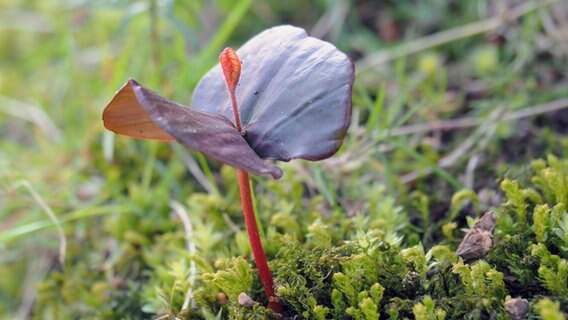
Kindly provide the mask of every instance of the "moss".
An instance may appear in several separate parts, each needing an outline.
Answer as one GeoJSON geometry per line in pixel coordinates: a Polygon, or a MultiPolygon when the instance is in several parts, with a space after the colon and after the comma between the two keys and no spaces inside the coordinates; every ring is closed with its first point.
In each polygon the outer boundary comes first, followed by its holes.
{"type": "Polygon", "coordinates": [[[536,312],[542,319],[547,320],[566,320],[566,315],[560,311],[560,304],[551,300],[548,298],[543,298],[538,301],[535,306],[536,312]]]}
{"type": "MultiPolygon", "coordinates": [[[[556,309],[560,314],[568,308],[566,303],[568,274],[564,234],[557,231],[565,226],[566,213],[550,207],[564,208],[563,195],[554,189],[564,187],[557,178],[547,182],[543,175],[549,176],[551,170],[563,170],[554,176],[561,176],[568,171],[567,164],[550,158],[548,162],[537,162],[532,181],[537,183],[526,185],[514,180],[504,180],[501,185],[505,196],[502,204],[497,210],[498,219],[494,245],[487,256],[468,265],[456,256],[454,245],[438,244],[427,250],[420,245],[405,247],[405,241],[395,233],[385,234],[372,219],[383,219],[379,216],[353,217],[353,223],[360,227],[355,231],[346,231],[340,240],[335,233],[338,226],[334,216],[323,219],[316,217],[292,220],[286,215],[277,216],[277,226],[290,225],[291,233],[287,234],[284,227],[269,238],[279,249],[271,264],[274,271],[278,297],[286,309],[285,316],[309,319],[365,319],[414,317],[418,319],[443,319],[491,317],[503,318],[507,316],[504,305],[509,296],[521,296],[534,304],[546,297],[557,300],[556,309]],[[356,222],[363,217],[365,223],[356,222]]],[[[471,191],[463,191],[454,197],[456,204],[459,199],[471,198],[471,191]]],[[[532,308],[530,314],[535,315],[542,309],[532,308]]],[[[247,316],[253,316],[248,308],[247,316]]],[[[446,229],[445,234],[452,234],[446,229]]]]}
{"type": "MultiPolygon", "coordinates": [[[[404,236],[409,230],[397,228],[399,221],[386,217],[390,214],[409,214],[391,200],[380,209],[358,214],[348,218],[339,210],[323,215],[315,211],[311,214],[295,215],[295,209],[287,204],[275,204],[281,212],[272,216],[265,243],[275,279],[277,296],[285,311],[281,318],[322,319],[371,319],[384,318],[449,319],[506,318],[505,302],[513,297],[526,299],[530,306],[528,316],[559,320],[568,309],[568,216],[566,212],[568,161],[550,157],[546,160],[534,161],[531,179],[502,181],[503,201],[495,210],[497,217],[492,249],[480,260],[466,263],[454,253],[463,234],[458,229],[457,209],[451,208],[438,230],[445,236],[428,248],[404,236]]],[[[187,319],[278,319],[266,306],[266,302],[256,273],[240,229],[224,235],[214,226],[237,210],[216,196],[192,196],[187,211],[207,210],[208,220],[191,220],[198,231],[191,238],[199,250],[191,255],[177,248],[183,247],[183,235],[175,233],[152,234],[144,231],[120,230],[119,226],[108,226],[112,232],[123,232],[119,239],[123,249],[122,267],[146,282],[112,283],[97,278],[88,286],[77,279],[91,278],[89,268],[84,265],[61,274],[54,273],[40,284],[35,309],[38,316],[74,317],[74,312],[61,306],[87,303],[96,318],[125,313],[135,318],[156,314],[169,315],[187,319]],[[237,296],[243,292],[252,298],[252,305],[239,305],[237,296]],[[224,257],[212,262],[210,252],[225,251],[224,257]],[[227,237],[235,243],[222,249],[227,237]],[[190,284],[191,265],[195,267],[190,284]],[[189,302],[187,310],[181,306],[189,302]]],[[[476,201],[470,191],[460,191],[453,198],[455,206],[462,207],[464,201],[476,201]]]]}
{"type": "Polygon", "coordinates": [[[203,275],[204,284],[211,284],[217,287],[218,289],[226,294],[230,302],[235,303],[237,302],[238,295],[243,292],[247,292],[252,286],[253,279],[251,266],[241,256],[227,261],[221,261],[215,266],[220,269],[220,270],[215,273],[208,273],[203,275]]]}

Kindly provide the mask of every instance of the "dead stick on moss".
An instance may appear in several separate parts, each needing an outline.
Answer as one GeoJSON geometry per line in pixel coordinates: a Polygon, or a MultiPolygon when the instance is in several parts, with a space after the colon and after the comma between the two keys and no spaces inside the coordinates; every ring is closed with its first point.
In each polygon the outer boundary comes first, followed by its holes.
{"type": "Polygon", "coordinates": [[[41,252],[34,256],[33,263],[28,263],[26,267],[26,275],[22,284],[21,285],[21,302],[16,312],[14,319],[30,319],[37,295],[37,287],[39,282],[44,280],[51,268],[51,264],[52,258],[50,252],[41,252]]]}
{"type": "MultiPolygon", "coordinates": [[[[435,131],[444,131],[479,126],[483,121],[477,118],[467,117],[466,118],[462,118],[423,124],[415,124],[401,127],[394,129],[390,132],[389,136],[401,136],[410,134],[423,133],[435,131]]],[[[552,112],[568,108],[568,99],[560,99],[549,102],[525,108],[512,112],[505,113],[499,121],[510,121],[552,112]]]]}
{"type": "Polygon", "coordinates": [[[432,48],[454,41],[480,34],[493,30],[509,22],[517,19],[529,13],[558,1],[559,0],[544,0],[546,1],[526,2],[503,13],[487,19],[482,20],[451,29],[443,31],[414,40],[412,40],[394,48],[374,53],[359,61],[356,65],[357,74],[361,73],[396,59],[423,51],[432,48]]]}
{"type": "Polygon", "coordinates": [[[28,180],[22,180],[15,183],[14,187],[17,189],[22,187],[28,190],[32,196],[32,197],[45,212],[50,219],[56,227],[58,236],[60,241],[59,249],[59,253],[58,257],[62,268],[65,268],[65,260],[67,245],[65,234],[61,224],[59,220],[51,208],[44,200],[31,184],[28,180]]]}
{"type": "Polygon", "coordinates": [[[190,172],[201,186],[210,194],[217,194],[219,193],[217,189],[207,178],[207,177],[193,157],[190,152],[180,146],[176,143],[172,143],[170,144],[174,151],[178,153],[182,161],[186,166],[190,172]]]}
{"type": "MultiPolygon", "coordinates": [[[[416,124],[400,127],[390,131],[388,137],[392,137],[413,134],[425,133],[437,131],[445,131],[469,128],[479,126],[487,122],[471,117],[462,118],[430,123],[416,124]]],[[[508,112],[497,118],[496,123],[521,119],[538,115],[557,111],[568,108],[568,99],[560,99],[545,103],[525,108],[512,112],[508,112]]],[[[461,144],[459,150],[455,150],[447,156],[440,160],[437,165],[443,168],[449,167],[454,163],[448,159],[458,159],[463,154],[462,150],[468,150],[472,145],[471,136],[466,142],[461,144]]],[[[424,169],[419,172],[414,171],[404,175],[401,179],[404,183],[413,181],[417,178],[430,174],[432,169],[424,169]]],[[[359,154],[349,156],[349,159],[360,159],[366,157],[362,155],[377,147],[375,143],[369,143],[361,148],[362,152],[359,154]]],[[[387,144],[380,144],[377,150],[384,153],[392,150],[394,146],[387,144]]],[[[365,130],[357,130],[357,136],[362,136],[366,135],[365,130]]]]}
{"type": "MultiPolygon", "coordinates": [[[[465,117],[462,118],[426,123],[408,125],[393,129],[389,133],[389,137],[402,136],[411,134],[426,133],[436,131],[445,131],[469,128],[481,125],[483,121],[475,117],[465,117]]],[[[568,108],[568,99],[560,99],[549,102],[533,106],[523,108],[516,111],[505,113],[499,121],[511,121],[557,111],[568,108]]],[[[362,135],[366,133],[362,130],[358,131],[358,135],[362,135]]]]}
{"type": "Polygon", "coordinates": [[[451,167],[477,144],[482,142],[485,137],[485,145],[488,141],[487,137],[489,137],[493,135],[496,129],[497,124],[503,119],[506,106],[497,106],[484,123],[481,124],[476,131],[472,134],[461,144],[455,149],[444,157],[438,161],[438,167],[444,168],[451,167]]]}
{"type": "MultiPolygon", "coordinates": [[[[158,15],[158,5],[156,0],[150,0],[150,5],[149,9],[150,17],[150,34],[152,53],[152,60],[154,71],[159,71],[160,66],[161,55],[160,52],[160,39],[158,27],[159,16],[158,15]]],[[[158,72],[155,74],[159,74],[158,72]]]]}
{"type": "MultiPolygon", "coordinates": [[[[563,109],[568,108],[568,99],[561,99],[543,104],[525,108],[514,112],[505,113],[500,116],[493,116],[487,121],[482,121],[472,118],[466,118],[447,121],[444,121],[445,126],[440,126],[439,123],[421,128],[428,130],[413,131],[412,133],[428,132],[429,131],[455,129],[475,126],[480,125],[485,126],[498,124],[503,121],[510,121],[556,111],[563,109]]],[[[444,168],[450,167],[473,147],[478,139],[477,135],[473,135],[463,143],[459,147],[438,161],[437,166],[444,168]]],[[[418,178],[429,174],[433,171],[428,168],[417,171],[413,171],[401,177],[401,181],[405,183],[416,180],[418,178]]],[[[403,134],[408,134],[408,131],[403,134]]],[[[482,132],[487,130],[481,130],[482,132]]]]}
{"type": "Polygon", "coordinates": [[[188,309],[191,305],[192,309],[196,307],[195,302],[193,299],[193,291],[197,274],[197,270],[195,262],[192,257],[197,253],[195,242],[193,240],[194,234],[192,225],[187,212],[182,204],[174,200],[170,200],[170,207],[175,214],[180,218],[184,227],[186,244],[188,251],[191,256],[190,266],[190,270],[188,278],[189,286],[182,307],[181,311],[188,309]]]}
{"type": "Polygon", "coordinates": [[[45,136],[53,142],[57,143],[61,142],[63,138],[63,134],[60,128],[57,127],[42,107],[17,100],[4,96],[0,96],[0,112],[4,113],[11,116],[16,117],[29,122],[35,125],[43,132],[45,136]]]}

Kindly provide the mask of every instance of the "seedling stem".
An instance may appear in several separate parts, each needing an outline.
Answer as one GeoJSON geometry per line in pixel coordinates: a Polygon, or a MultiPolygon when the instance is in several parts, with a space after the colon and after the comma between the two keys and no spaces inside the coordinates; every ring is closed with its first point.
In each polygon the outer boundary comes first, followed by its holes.
{"type": "MultiPolygon", "coordinates": [[[[277,313],[282,313],[281,307],[276,300],[272,275],[267,262],[260,238],[255,216],[251,194],[250,178],[247,172],[241,169],[237,169],[238,180],[244,218],[246,227],[249,237],[251,248],[257,268],[264,290],[269,302],[268,307],[277,313]]],[[[245,134],[242,128],[235,94],[240,75],[241,65],[240,61],[234,50],[230,48],[226,48],[221,54],[219,58],[228,88],[236,128],[241,134],[245,134]]]]}

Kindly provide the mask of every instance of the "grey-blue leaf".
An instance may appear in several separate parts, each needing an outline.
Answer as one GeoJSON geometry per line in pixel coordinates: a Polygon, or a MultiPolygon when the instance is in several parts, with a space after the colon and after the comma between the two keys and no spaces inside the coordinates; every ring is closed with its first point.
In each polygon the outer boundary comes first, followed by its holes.
{"type": "MultiPolygon", "coordinates": [[[[244,44],[237,52],[242,62],[241,80],[237,89],[237,98],[243,127],[246,132],[245,138],[251,147],[261,158],[285,161],[296,158],[311,160],[321,160],[334,154],[341,145],[349,124],[351,111],[351,95],[354,78],[353,64],[346,55],[327,42],[308,36],[304,30],[293,26],[279,26],[264,31],[244,44]]],[[[196,110],[223,115],[229,119],[233,118],[228,94],[220,66],[217,65],[205,75],[193,93],[192,106],[196,110]]]]}

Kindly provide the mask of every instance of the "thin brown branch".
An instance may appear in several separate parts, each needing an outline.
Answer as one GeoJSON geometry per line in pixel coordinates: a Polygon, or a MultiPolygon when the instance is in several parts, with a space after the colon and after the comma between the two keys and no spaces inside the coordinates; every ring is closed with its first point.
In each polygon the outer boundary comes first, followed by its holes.
{"type": "MultiPolygon", "coordinates": [[[[473,148],[478,141],[485,136],[492,134],[489,128],[503,121],[510,121],[556,111],[566,108],[568,108],[568,98],[557,100],[543,104],[521,109],[517,111],[502,114],[498,110],[487,120],[483,121],[472,118],[465,118],[446,121],[442,123],[438,123],[429,127],[420,127],[421,131],[415,130],[404,130],[403,134],[424,132],[438,130],[445,130],[463,128],[467,127],[480,126],[477,131],[482,133],[481,135],[477,134],[473,134],[455,149],[447,155],[438,161],[437,166],[443,168],[447,168],[452,166],[473,148]]],[[[413,171],[401,177],[401,181],[405,183],[416,180],[418,178],[429,174],[433,171],[428,168],[417,171],[413,171]]]]}
{"type": "MultiPolygon", "coordinates": [[[[180,218],[184,227],[186,244],[188,252],[191,256],[195,255],[197,251],[195,243],[193,240],[194,237],[193,228],[187,212],[182,204],[174,200],[170,200],[170,207],[175,214],[180,218]]],[[[195,300],[193,300],[193,291],[197,274],[197,269],[195,261],[194,262],[193,257],[190,262],[190,268],[188,278],[189,285],[182,307],[181,311],[188,309],[190,306],[195,309],[196,305],[195,300]]]]}
{"type": "Polygon", "coordinates": [[[356,71],[358,74],[381,65],[402,57],[410,55],[454,41],[484,33],[495,29],[538,9],[547,6],[559,0],[542,0],[544,1],[525,2],[502,14],[497,15],[493,17],[440,32],[407,42],[394,48],[376,52],[367,56],[356,63],[356,71]]]}
{"type": "MultiPolygon", "coordinates": [[[[477,118],[470,117],[461,118],[448,120],[429,123],[415,124],[401,127],[394,129],[390,132],[389,136],[401,136],[411,134],[432,132],[433,131],[445,131],[479,126],[484,121],[477,118]]],[[[499,121],[510,121],[519,119],[557,111],[563,109],[568,108],[568,98],[553,101],[521,109],[516,111],[505,113],[499,121]]]]}
{"type": "Polygon", "coordinates": [[[172,148],[178,153],[182,161],[186,166],[190,172],[201,186],[210,194],[215,194],[218,192],[216,188],[207,178],[207,177],[201,169],[199,165],[195,160],[191,154],[191,153],[182,148],[176,143],[171,143],[172,148]]]}
{"type": "Polygon", "coordinates": [[[59,220],[51,208],[44,200],[31,184],[26,180],[22,180],[15,183],[15,189],[22,187],[28,190],[32,196],[35,202],[42,208],[53,223],[56,227],[58,236],[60,241],[59,250],[59,262],[62,268],[66,267],[65,266],[65,261],[67,245],[67,242],[63,228],[59,220]]]}
{"type": "Polygon", "coordinates": [[[158,11],[158,5],[155,0],[150,0],[149,12],[150,14],[150,37],[152,46],[152,59],[154,70],[159,70],[160,66],[161,57],[160,50],[160,39],[158,27],[159,20],[158,11]]]}
{"type": "Polygon", "coordinates": [[[63,137],[62,131],[59,129],[47,114],[41,107],[3,96],[0,96],[0,112],[19,118],[32,123],[42,131],[46,137],[56,143],[61,141],[63,137]]]}
{"type": "MultiPolygon", "coordinates": [[[[489,135],[493,133],[493,130],[489,130],[490,127],[495,125],[502,116],[502,109],[496,109],[491,115],[489,120],[481,125],[475,133],[471,135],[460,144],[453,150],[437,162],[436,165],[441,168],[446,168],[450,167],[471,150],[483,135],[489,135]]],[[[434,170],[429,167],[420,170],[416,170],[403,175],[400,179],[402,183],[407,183],[415,180],[419,178],[431,174],[434,170]]]]}

